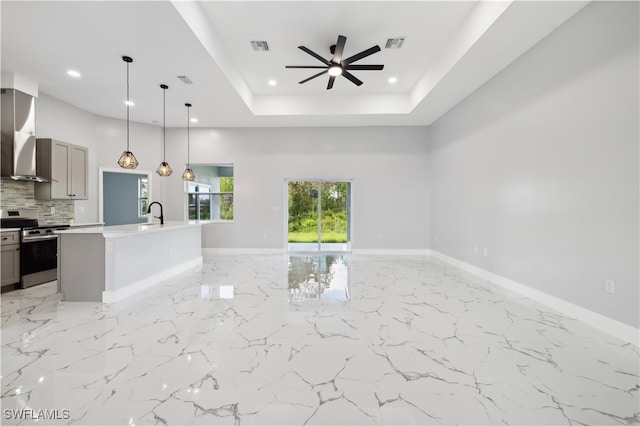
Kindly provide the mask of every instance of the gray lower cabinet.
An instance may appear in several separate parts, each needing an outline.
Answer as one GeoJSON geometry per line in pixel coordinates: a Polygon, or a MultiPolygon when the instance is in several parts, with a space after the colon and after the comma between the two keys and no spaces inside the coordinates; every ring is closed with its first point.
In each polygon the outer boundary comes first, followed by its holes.
{"type": "Polygon", "coordinates": [[[0,246],[1,250],[1,258],[0,271],[1,279],[0,286],[11,285],[20,282],[20,257],[19,232],[1,232],[1,242],[0,246]]]}
{"type": "Polygon", "coordinates": [[[88,199],[88,148],[52,139],[40,139],[36,140],[37,152],[36,164],[37,175],[49,178],[49,182],[35,184],[35,198],[40,199],[88,199]]]}

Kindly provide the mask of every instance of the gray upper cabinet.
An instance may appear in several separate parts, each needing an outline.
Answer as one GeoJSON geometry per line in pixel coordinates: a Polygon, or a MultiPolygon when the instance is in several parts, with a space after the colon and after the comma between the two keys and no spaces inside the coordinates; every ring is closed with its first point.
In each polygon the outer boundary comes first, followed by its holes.
{"type": "Polygon", "coordinates": [[[36,166],[38,175],[48,178],[49,182],[35,184],[35,195],[37,199],[88,199],[88,148],[50,139],[36,139],[36,166]]]}

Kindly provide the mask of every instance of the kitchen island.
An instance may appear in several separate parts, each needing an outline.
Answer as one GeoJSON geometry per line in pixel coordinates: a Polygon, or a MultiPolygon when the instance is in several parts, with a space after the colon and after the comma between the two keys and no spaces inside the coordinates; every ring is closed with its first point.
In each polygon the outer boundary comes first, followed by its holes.
{"type": "Polygon", "coordinates": [[[58,289],[62,292],[64,301],[87,301],[109,303],[119,301],[138,293],[175,275],[202,264],[201,235],[201,224],[197,222],[165,222],[164,224],[150,223],[113,226],[104,226],[70,229],[58,232],[58,289]]]}

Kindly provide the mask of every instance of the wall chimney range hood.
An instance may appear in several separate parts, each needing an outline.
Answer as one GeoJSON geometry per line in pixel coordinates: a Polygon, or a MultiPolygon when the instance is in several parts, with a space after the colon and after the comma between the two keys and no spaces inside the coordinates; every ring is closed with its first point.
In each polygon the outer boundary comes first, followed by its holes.
{"type": "Polygon", "coordinates": [[[0,176],[18,180],[40,182],[48,182],[47,178],[36,175],[36,147],[35,124],[35,97],[14,89],[0,89],[1,102],[0,106],[1,110],[0,171],[0,176]]]}

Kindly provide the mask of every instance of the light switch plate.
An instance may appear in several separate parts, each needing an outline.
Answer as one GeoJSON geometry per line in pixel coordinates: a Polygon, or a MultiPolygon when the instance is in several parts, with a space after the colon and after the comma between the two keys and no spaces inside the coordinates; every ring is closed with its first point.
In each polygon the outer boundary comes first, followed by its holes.
{"type": "Polygon", "coordinates": [[[615,284],[614,280],[610,279],[605,279],[604,282],[604,288],[605,292],[612,294],[616,293],[615,292],[615,284]]]}

